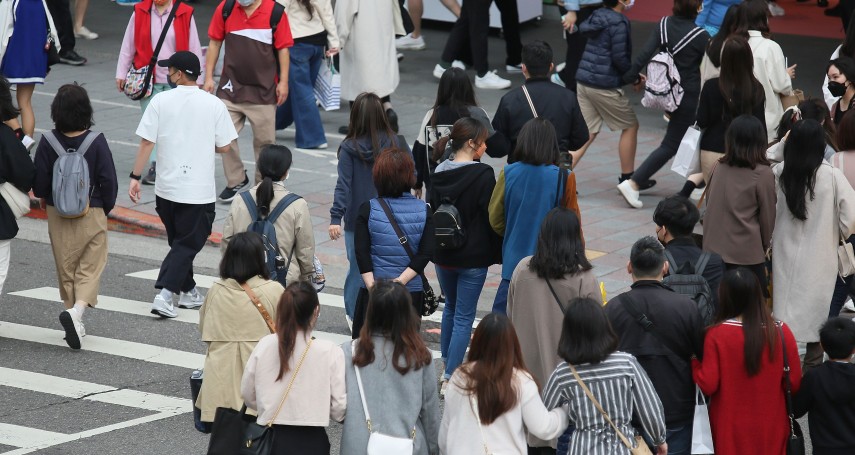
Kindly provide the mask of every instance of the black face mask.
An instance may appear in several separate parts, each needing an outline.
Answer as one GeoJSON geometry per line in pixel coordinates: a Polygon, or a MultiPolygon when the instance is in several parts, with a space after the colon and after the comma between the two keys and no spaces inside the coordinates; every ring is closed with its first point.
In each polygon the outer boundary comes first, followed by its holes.
{"type": "Polygon", "coordinates": [[[832,95],[836,97],[842,97],[845,93],[847,88],[845,84],[834,81],[829,81],[827,87],[829,91],[832,95]]]}

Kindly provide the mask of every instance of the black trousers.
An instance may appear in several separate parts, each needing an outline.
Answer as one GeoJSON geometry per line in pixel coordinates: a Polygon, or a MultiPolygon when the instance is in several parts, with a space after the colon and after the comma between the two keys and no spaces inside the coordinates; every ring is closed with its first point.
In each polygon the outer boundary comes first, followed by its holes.
{"type": "Polygon", "coordinates": [[[273,425],[273,430],[274,440],[272,453],[279,455],[328,455],[330,452],[330,443],[326,431],[324,427],[279,425],[273,425]]]}
{"type": "Polygon", "coordinates": [[[65,53],[74,50],[76,43],[73,27],[72,14],[70,10],[70,0],[46,0],[49,11],[53,19],[60,42],[60,53],[65,53]]]}
{"type": "Polygon", "coordinates": [[[170,251],[164,259],[155,285],[157,289],[166,289],[174,293],[187,292],[193,289],[196,284],[193,278],[193,262],[196,255],[200,252],[211,233],[213,221],[215,217],[215,203],[203,204],[187,204],[174,202],[157,196],[156,201],[156,210],[165,227],[170,251]]]}
{"type": "Polygon", "coordinates": [[[488,58],[489,10],[492,0],[463,0],[461,7],[461,15],[455,23],[449,35],[441,57],[442,61],[451,62],[458,59],[466,62],[466,57],[471,56],[473,65],[479,76],[483,76],[488,70],[488,58]]]}
{"type": "Polygon", "coordinates": [[[517,0],[495,0],[496,5],[501,15],[501,24],[506,46],[506,64],[514,66],[521,64],[521,54],[522,46],[519,28],[519,16],[517,0]]]}
{"type": "Polygon", "coordinates": [[[676,154],[683,137],[688,129],[695,121],[699,97],[699,93],[687,93],[683,96],[682,101],[676,110],[671,114],[665,135],[659,147],[652,151],[635,171],[631,179],[637,183],[645,183],[668,162],[676,154]]]}
{"type": "Polygon", "coordinates": [[[577,13],[576,25],[577,29],[576,33],[566,33],[565,38],[567,46],[565,61],[565,66],[559,74],[566,87],[576,92],[576,74],[588,40],[578,31],[578,26],[592,14],[598,7],[582,7],[577,13]]]}

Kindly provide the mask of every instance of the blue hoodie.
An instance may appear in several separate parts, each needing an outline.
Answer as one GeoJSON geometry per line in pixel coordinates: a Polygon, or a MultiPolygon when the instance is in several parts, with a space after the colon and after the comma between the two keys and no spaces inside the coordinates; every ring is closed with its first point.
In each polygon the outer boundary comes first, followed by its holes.
{"type": "MultiPolygon", "coordinates": [[[[331,225],[340,225],[344,217],[344,230],[354,231],[359,208],[362,204],[376,197],[377,193],[372,178],[372,174],[375,156],[373,151],[370,137],[362,137],[354,139],[346,139],[340,146],[338,153],[338,177],[334,193],[334,200],[330,211],[331,225]]],[[[379,150],[395,146],[412,154],[408,144],[399,136],[391,139],[385,135],[381,134],[379,140],[379,150]]]]}

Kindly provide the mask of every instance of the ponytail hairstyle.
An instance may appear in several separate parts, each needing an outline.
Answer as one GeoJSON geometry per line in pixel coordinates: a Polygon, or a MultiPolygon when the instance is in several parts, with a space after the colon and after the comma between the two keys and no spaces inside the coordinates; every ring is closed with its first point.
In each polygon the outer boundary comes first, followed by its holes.
{"type": "Polygon", "coordinates": [[[436,141],[433,148],[432,160],[438,163],[445,153],[447,148],[450,147],[453,154],[461,149],[471,140],[478,144],[482,144],[487,138],[489,133],[487,127],[479,121],[470,117],[462,117],[455,122],[450,133],[436,141]]]}
{"type": "Polygon", "coordinates": [[[279,348],[280,369],[276,380],[282,380],[284,374],[289,371],[288,364],[293,354],[298,332],[306,334],[311,330],[315,313],[319,307],[319,301],[315,287],[306,281],[299,281],[288,285],[281,297],[277,309],[276,326],[279,348]]]}
{"type": "Polygon", "coordinates": [[[256,203],[259,215],[263,218],[268,216],[272,208],[270,206],[274,195],[273,186],[273,181],[280,181],[290,168],[292,163],[292,152],[285,146],[273,144],[264,147],[260,153],[257,164],[257,168],[263,179],[256,191],[256,203]]]}

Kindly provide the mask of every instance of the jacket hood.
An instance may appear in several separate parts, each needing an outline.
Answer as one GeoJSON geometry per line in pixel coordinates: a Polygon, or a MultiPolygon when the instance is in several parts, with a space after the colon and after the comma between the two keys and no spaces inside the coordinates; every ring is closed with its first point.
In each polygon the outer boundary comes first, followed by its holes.
{"type": "Polygon", "coordinates": [[[475,182],[479,180],[482,175],[488,172],[493,172],[492,167],[483,163],[476,163],[457,168],[439,172],[432,174],[432,185],[435,187],[436,191],[446,197],[456,199],[475,182]]]}
{"type": "Polygon", "coordinates": [[[579,26],[579,31],[586,36],[595,36],[604,30],[611,26],[619,23],[625,20],[625,16],[609,8],[602,7],[594,11],[590,17],[579,26]]]}
{"type": "MultiPolygon", "coordinates": [[[[359,137],[361,138],[351,139],[342,142],[340,147],[342,152],[349,153],[365,161],[372,162],[374,161],[374,152],[370,137],[359,137]]],[[[391,138],[381,135],[378,141],[380,150],[393,145],[396,145],[394,138],[391,138]]]]}

